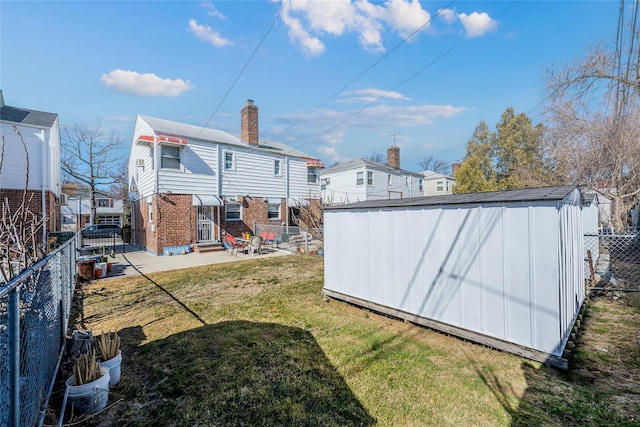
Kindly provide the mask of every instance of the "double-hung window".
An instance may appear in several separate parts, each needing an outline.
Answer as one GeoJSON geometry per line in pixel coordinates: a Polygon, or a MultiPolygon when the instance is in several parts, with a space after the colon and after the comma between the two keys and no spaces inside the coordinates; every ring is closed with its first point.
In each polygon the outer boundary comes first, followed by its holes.
{"type": "Polygon", "coordinates": [[[281,161],[279,160],[274,160],[274,176],[280,176],[281,174],[281,161]]]}
{"type": "Polygon", "coordinates": [[[228,202],[225,206],[225,216],[226,220],[240,220],[241,218],[241,208],[239,203],[232,202],[228,202]]]}
{"type": "Polygon", "coordinates": [[[313,166],[309,166],[308,169],[308,178],[307,182],[310,183],[314,183],[318,182],[318,167],[313,166]]]}
{"type": "Polygon", "coordinates": [[[356,185],[358,185],[359,186],[364,184],[364,172],[360,171],[356,173],[356,185]]]}
{"type": "Polygon", "coordinates": [[[229,152],[225,152],[224,155],[224,169],[227,170],[235,170],[234,153],[229,152]]]}
{"type": "Polygon", "coordinates": [[[374,176],[373,171],[367,171],[367,185],[372,186],[374,185],[374,176]]]}
{"type": "Polygon", "coordinates": [[[180,146],[162,145],[161,158],[161,168],[176,169],[180,169],[180,146]]]}
{"type": "Polygon", "coordinates": [[[444,182],[442,181],[437,181],[437,191],[439,192],[444,191],[444,182]]]}
{"type": "Polygon", "coordinates": [[[273,204],[269,203],[267,207],[268,208],[267,212],[268,216],[268,219],[280,219],[280,204],[273,204]]]}
{"type": "Polygon", "coordinates": [[[421,177],[418,181],[418,183],[419,191],[422,192],[423,190],[423,180],[421,177]]]}

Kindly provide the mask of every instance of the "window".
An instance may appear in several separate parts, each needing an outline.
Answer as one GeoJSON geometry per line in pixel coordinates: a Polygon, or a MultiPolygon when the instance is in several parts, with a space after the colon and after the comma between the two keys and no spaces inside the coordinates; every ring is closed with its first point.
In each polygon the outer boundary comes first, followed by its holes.
{"type": "Polygon", "coordinates": [[[153,222],[153,212],[152,203],[147,203],[148,218],[148,222],[150,223],[153,222]]]}
{"type": "Polygon", "coordinates": [[[233,153],[228,152],[224,152],[224,169],[227,170],[233,170],[235,169],[234,164],[234,157],[233,153]]]}
{"type": "Polygon", "coordinates": [[[110,199],[97,199],[97,207],[112,207],[112,200],[110,199]]]}
{"type": "Polygon", "coordinates": [[[281,175],[280,164],[280,160],[274,160],[274,176],[279,176],[281,175]]]}
{"type": "Polygon", "coordinates": [[[364,172],[360,171],[361,172],[357,172],[356,179],[356,184],[359,185],[363,185],[364,183],[364,172]]]}
{"type": "Polygon", "coordinates": [[[280,204],[268,204],[267,208],[269,209],[267,211],[268,215],[268,219],[280,219],[280,204]]]}
{"type": "Polygon", "coordinates": [[[444,182],[442,181],[437,181],[437,191],[439,192],[444,191],[444,182]]]}
{"type": "Polygon", "coordinates": [[[405,177],[405,187],[407,187],[408,189],[409,185],[409,177],[405,177]]]}
{"type": "Polygon", "coordinates": [[[161,168],[180,169],[180,147],[174,146],[162,145],[161,162],[161,168]]]}
{"type": "Polygon", "coordinates": [[[330,178],[322,178],[321,181],[321,190],[326,190],[327,185],[330,185],[330,178]]]}
{"type": "Polygon", "coordinates": [[[418,183],[419,191],[422,192],[423,190],[423,180],[421,177],[418,181],[418,183]]]}
{"type": "Polygon", "coordinates": [[[388,174],[388,185],[391,185],[392,183],[392,175],[390,174],[388,174]]]}
{"type": "Polygon", "coordinates": [[[241,210],[240,205],[241,204],[237,203],[230,202],[225,205],[225,216],[226,220],[240,220],[241,218],[241,210]]]}
{"type": "Polygon", "coordinates": [[[318,168],[316,167],[308,167],[308,183],[314,183],[318,182],[318,168]]]}
{"type": "Polygon", "coordinates": [[[372,186],[374,185],[374,178],[373,171],[367,171],[367,185],[372,186]]]}

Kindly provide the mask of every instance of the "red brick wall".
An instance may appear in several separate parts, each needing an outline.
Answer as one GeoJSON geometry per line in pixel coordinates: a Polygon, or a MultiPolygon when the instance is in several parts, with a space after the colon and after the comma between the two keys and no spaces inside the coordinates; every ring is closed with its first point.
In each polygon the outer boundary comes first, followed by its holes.
{"type": "Polygon", "coordinates": [[[241,202],[241,220],[227,221],[223,207],[222,212],[222,227],[225,232],[237,237],[243,233],[248,232],[253,233],[255,223],[260,224],[266,224],[281,225],[285,220],[286,207],[284,199],[280,200],[281,205],[280,212],[280,219],[268,220],[268,211],[265,199],[255,197],[253,198],[245,197],[243,202],[241,202]]]}
{"type": "MultiPolygon", "coordinates": [[[[45,194],[45,205],[47,213],[47,231],[61,231],[61,222],[60,205],[55,196],[52,192],[48,191],[45,194]]],[[[0,201],[4,202],[5,197],[9,204],[11,214],[15,213],[22,204],[24,190],[0,189],[0,201]]],[[[42,217],[42,206],[41,191],[29,190],[26,195],[26,202],[28,208],[31,213],[36,215],[38,222],[42,217]]],[[[41,231],[38,233],[41,238],[41,231]]]]}

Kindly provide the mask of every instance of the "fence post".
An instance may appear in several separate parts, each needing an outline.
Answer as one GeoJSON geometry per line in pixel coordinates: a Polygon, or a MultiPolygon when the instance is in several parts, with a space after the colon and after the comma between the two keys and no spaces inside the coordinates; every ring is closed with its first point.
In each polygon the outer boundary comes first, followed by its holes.
{"type": "Polygon", "coordinates": [[[9,375],[10,379],[11,419],[12,426],[17,427],[20,425],[20,388],[19,384],[20,372],[20,317],[19,306],[20,294],[18,285],[9,295],[9,311],[8,315],[9,327],[9,362],[8,366],[10,374],[9,375]]]}

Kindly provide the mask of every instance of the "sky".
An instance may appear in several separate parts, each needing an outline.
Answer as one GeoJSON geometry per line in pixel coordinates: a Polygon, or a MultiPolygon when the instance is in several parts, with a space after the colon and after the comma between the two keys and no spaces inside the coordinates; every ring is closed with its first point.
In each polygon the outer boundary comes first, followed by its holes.
{"type": "Polygon", "coordinates": [[[461,1],[373,0],[139,1],[0,1],[0,84],[6,105],[56,113],[64,130],[78,123],[122,138],[121,156],[126,157],[132,139],[135,117],[141,114],[240,134],[240,110],[251,98],[259,108],[259,138],[278,141],[323,160],[326,166],[380,153],[386,161],[386,150],[395,143],[400,149],[401,169],[421,171],[420,162],[430,156],[450,164],[464,158],[466,144],[479,122],[484,120],[494,131],[502,113],[510,107],[529,116],[535,124],[544,122],[545,79],[550,69],[563,66],[585,55],[593,44],[614,45],[620,1],[461,1]]]}

